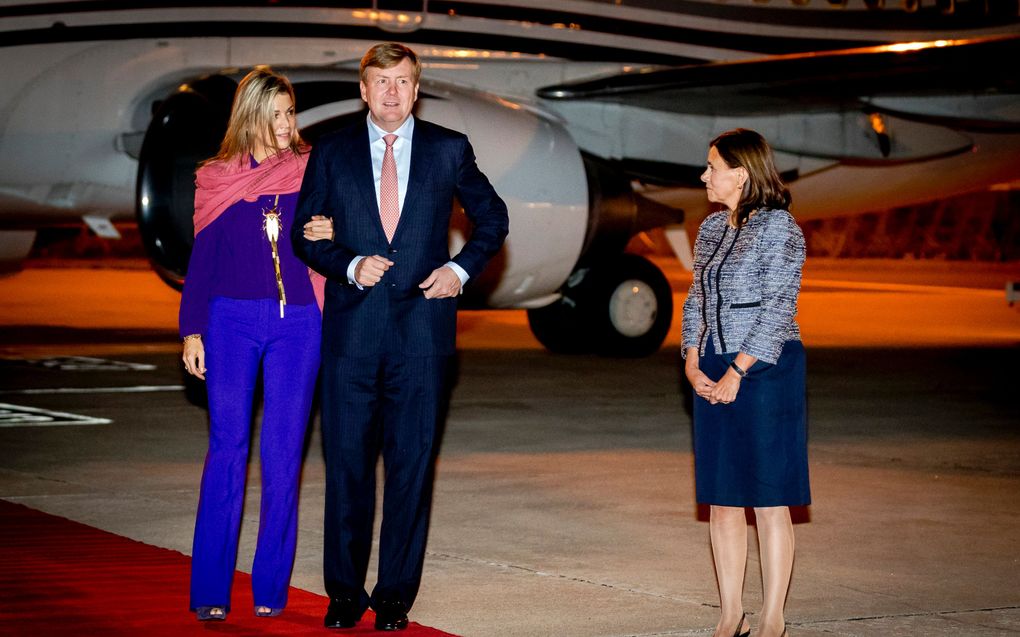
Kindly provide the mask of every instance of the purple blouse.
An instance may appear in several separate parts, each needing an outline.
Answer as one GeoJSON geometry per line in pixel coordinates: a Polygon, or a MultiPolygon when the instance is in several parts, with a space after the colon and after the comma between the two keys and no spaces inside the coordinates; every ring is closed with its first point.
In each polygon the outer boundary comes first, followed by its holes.
{"type": "MultiPolygon", "coordinates": [[[[179,329],[182,337],[191,334],[206,334],[210,301],[217,296],[239,299],[279,299],[270,244],[263,229],[263,211],[273,207],[275,195],[265,195],[254,201],[240,201],[233,204],[196,236],[182,294],[179,316],[179,329]]],[[[281,272],[288,305],[308,305],[316,302],[307,267],[294,255],[290,239],[290,225],[293,221],[298,194],[280,194],[278,205],[282,221],[278,244],[281,272]]]]}

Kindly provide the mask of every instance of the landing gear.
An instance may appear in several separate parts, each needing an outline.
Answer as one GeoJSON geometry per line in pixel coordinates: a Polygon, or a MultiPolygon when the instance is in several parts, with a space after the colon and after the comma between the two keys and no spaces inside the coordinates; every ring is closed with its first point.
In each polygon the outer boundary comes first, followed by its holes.
{"type": "Polygon", "coordinates": [[[548,306],[528,311],[529,324],[537,339],[551,351],[558,353],[596,353],[609,356],[638,357],[650,355],[660,347],[670,328],[673,308],[672,291],[666,278],[656,266],[642,257],[630,254],[624,254],[590,268],[581,268],[574,272],[564,286],[562,299],[548,306]]]}

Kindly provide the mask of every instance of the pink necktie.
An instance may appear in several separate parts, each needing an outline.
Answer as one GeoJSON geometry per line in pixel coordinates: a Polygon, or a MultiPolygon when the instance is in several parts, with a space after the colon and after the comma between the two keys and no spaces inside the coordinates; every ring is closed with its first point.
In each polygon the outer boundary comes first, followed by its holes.
{"type": "Polygon", "coordinates": [[[388,134],[383,137],[386,144],[381,173],[380,188],[380,212],[381,222],[388,241],[392,241],[399,218],[399,194],[397,172],[393,149],[393,145],[398,136],[394,134],[388,134]]]}

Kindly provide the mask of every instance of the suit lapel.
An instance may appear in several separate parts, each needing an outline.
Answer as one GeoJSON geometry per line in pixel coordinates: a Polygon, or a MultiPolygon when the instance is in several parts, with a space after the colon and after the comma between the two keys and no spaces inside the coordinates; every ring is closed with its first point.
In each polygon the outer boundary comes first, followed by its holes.
{"type": "Polygon", "coordinates": [[[371,151],[368,140],[368,125],[366,123],[357,129],[351,142],[350,152],[351,162],[351,182],[360,194],[363,204],[363,209],[371,217],[380,234],[385,235],[382,227],[375,188],[371,151]]]}
{"type": "Polygon", "coordinates": [[[408,219],[407,215],[412,215],[416,213],[415,207],[422,191],[432,163],[433,151],[427,123],[416,118],[412,138],[412,150],[407,188],[404,201],[395,235],[400,233],[406,219],[408,219]]]}

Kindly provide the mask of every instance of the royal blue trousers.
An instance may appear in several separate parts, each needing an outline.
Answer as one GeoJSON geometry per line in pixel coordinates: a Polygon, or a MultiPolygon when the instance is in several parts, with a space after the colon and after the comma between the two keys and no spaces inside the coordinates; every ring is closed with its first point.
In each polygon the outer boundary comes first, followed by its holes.
{"type": "Polygon", "coordinates": [[[240,523],[243,508],[254,398],[260,368],[262,372],[264,404],[260,438],[260,455],[262,491],[257,546],[252,571],[254,605],[282,609],[286,604],[296,545],[298,482],[303,448],[320,358],[321,316],[317,305],[286,305],[284,318],[279,317],[279,303],[275,299],[245,300],[217,297],[211,303],[208,329],[204,341],[207,368],[206,379],[209,407],[209,447],[203,472],[193,546],[190,603],[192,611],[201,606],[230,607],[230,593],[236,562],[240,523]]]}

